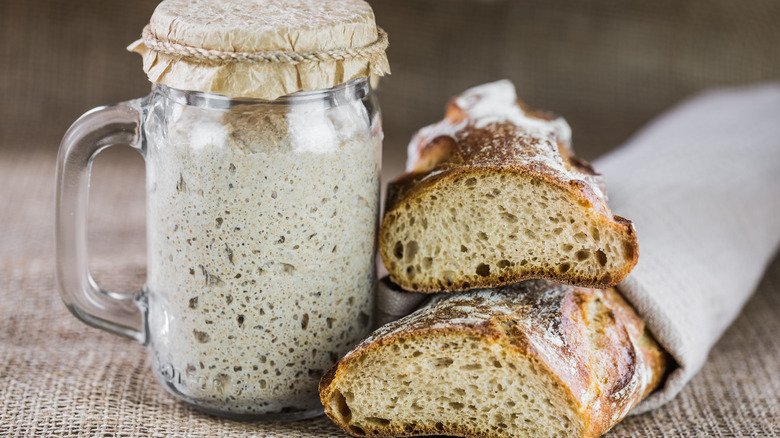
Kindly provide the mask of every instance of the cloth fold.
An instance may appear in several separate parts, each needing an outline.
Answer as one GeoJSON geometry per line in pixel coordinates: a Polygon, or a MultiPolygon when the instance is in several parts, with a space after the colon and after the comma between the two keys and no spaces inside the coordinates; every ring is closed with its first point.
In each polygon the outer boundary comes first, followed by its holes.
{"type": "Polygon", "coordinates": [[[388,275],[380,278],[377,285],[376,300],[376,308],[374,326],[378,327],[401,318],[413,312],[430,295],[414,292],[406,292],[398,286],[390,281],[388,275]]]}
{"type": "MultiPolygon", "coordinates": [[[[620,148],[595,162],[594,167],[606,177],[611,211],[634,221],[639,239],[640,255],[637,267],[618,287],[643,318],[660,343],[678,363],[662,387],[634,409],[631,414],[641,413],[658,407],[675,397],[685,385],[702,367],[711,348],[735,318],[756,287],[780,242],[780,83],[743,88],[713,91],[690,99],[656,119],[620,148]]],[[[378,321],[387,322],[412,311],[421,300],[419,294],[405,294],[380,281],[378,292],[378,321]]]]}
{"type": "Polygon", "coordinates": [[[645,412],[671,400],[702,367],[711,348],[739,313],[760,280],[780,241],[780,83],[746,88],[710,92],[686,102],[662,116],[639,133],[623,147],[597,161],[593,166],[606,177],[613,212],[631,219],[636,225],[640,247],[639,264],[618,288],[645,319],[650,329],[679,365],[671,374],[663,387],[637,406],[633,413],[645,412]]]}

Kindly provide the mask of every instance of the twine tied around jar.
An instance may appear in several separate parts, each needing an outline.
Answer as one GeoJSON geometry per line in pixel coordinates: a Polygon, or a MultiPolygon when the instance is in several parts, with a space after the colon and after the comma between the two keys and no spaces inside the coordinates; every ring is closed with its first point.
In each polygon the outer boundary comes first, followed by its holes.
{"type": "Polygon", "coordinates": [[[172,56],[199,61],[258,63],[281,63],[295,65],[305,63],[314,63],[355,58],[369,58],[378,53],[383,53],[388,46],[389,42],[387,34],[383,29],[377,27],[378,38],[372,43],[363,47],[355,48],[337,49],[320,52],[310,52],[300,53],[292,51],[274,51],[240,52],[226,51],[200,48],[158,39],[151,30],[150,25],[146,25],[143,30],[142,37],[144,45],[150,50],[172,56]]]}

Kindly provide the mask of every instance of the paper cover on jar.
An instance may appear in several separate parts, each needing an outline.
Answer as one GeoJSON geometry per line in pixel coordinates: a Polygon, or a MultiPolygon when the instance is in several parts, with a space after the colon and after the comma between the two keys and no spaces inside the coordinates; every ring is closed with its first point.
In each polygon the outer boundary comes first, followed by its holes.
{"type": "Polygon", "coordinates": [[[376,25],[372,8],[362,0],[323,0],[307,2],[300,0],[251,0],[247,1],[165,0],[155,10],[141,38],[127,48],[143,56],[143,68],[151,81],[179,89],[217,93],[231,97],[248,97],[272,100],[295,92],[329,88],[359,77],[381,76],[391,73],[386,55],[387,35],[376,25]]]}

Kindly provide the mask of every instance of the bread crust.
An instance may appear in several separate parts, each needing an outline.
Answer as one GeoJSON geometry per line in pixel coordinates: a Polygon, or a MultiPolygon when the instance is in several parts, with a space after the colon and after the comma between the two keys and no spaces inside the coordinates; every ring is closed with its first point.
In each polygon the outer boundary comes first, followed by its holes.
{"type": "Polygon", "coordinates": [[[392,279],[404,289],[427,293],[457,291],[480,287],[495,287],[535,278],[549,279],[582,286],[602,288],[613,286],[623,280],[637,263],[639,251],[635,229],[629,220],[612,214],[607,205],[607,196],[604,181],[587,162],[576,157],[570,145],[570,131],[565,121],[547,112],[531,109],[517,100],[511,83],[499,82],[471,89],[451,101],[444,120],[420,130],[413,138],[409,148],[410,159],[407,165],[408,172],[389,183],[384,216],[379,235],[379,250],[392,279]],[[408,279],[399,267],[393,269],[392,256],[394,241],[389,235],[394,221],[419,200],[436,190],[461,179],[485,175],[504,175],[516,179],[525,178],[554,187],[563,192],[573,205],[582,205],[601,226],[614,230],[621,235],[628,259],[619,270],[596,279],[574,276],[571,271],[563,274],[548,269],[539,271],[521,268],[477,278],[456,277],[450,284],[408,279]]]}
{"type": "Polygon", "coordinates": [[[477,336],[489,342],[498,344],[518,360],[534,360],[568,393],[584,427],[582,437],[598,437],[620,421],[630,410],[661,383],[670,359],[654,340],[641,319],[614,289],[600,290],[569,286],[544,280],[534,280],[501,288],[435,296],[413,314],[380,328],[351,351],[322,378],[319,389],[326,414],[343,429],[355,436],[410,436],[441,434],[480,438],[506,436],[486,430],[467,430],[460,427],[437,427],[435,418],[420,418],[413,431],[392,424],[372,430],[358,429],[344,421],[332,408],[331,398],[342,383],[350,378],[349,367],[366,355],[383,354],[383,349],[397,343],[412,342],[432,336],[477,336]]]}

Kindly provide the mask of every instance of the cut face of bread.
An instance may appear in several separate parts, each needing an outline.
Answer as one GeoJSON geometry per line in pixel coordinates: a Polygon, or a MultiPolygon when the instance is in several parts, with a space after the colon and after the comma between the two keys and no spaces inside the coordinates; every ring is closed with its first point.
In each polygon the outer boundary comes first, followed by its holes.
{"type": "Polygon", "coordinates": [[[638,253],[636,236],[631,221],[611,214],[607,206],[603,182],[587,163],[574,157],[569,144],[568,127],[562,119],[525,109],[517,103],[513,87],[507,81],[475,87],[452,101],[444,121],[422,129],[415,137],[410,148],[409,172],[390,184],[385,215],[380,231],[380,253],[393,281],[405,289],[423,292],[455,291],[478,287],[496,287],[527,279],[542,278],[589,287],[609,287],[621,281],[636,264],[638,253]]]}
{"type": "Polygon", "coordinates": [[[347,425],[347,431],[356,436],[388,435],[412,435],[430,433],[467,436],[583,436],[585,424],[570,393],[553,379],[543,365],[526,356],[503,351],[501,345],[478,336],[455,332],[430,335],[423,340],[401,339],[379,352],[366,356],[348,368],[349,382],[331,392],[329,404],[334,420],[347,425]]]}
{"type": "Polygon", "coordinates": [[[354,436],[408,436],[434,434],[476,437],[596,437],[609,429],[659,383],[665,366],[665,356],[630,307],[613,291],[601,291],[565,286],[546,281],[532,281],[504,288],[438,296],[417,312],[381,328],[344,357],[321,381],[320,394],[327,416],[354,436]]]}
{"type": "Polygon", "coordinates": [[[603,213],[600,205],[585,197],[577,197],[577,188],[560,187],[529,171],[477,168],[473,169],[454,169],[432,176],[416,185],[396,207],[387,212],[381,230],[381,254],[392,279],[408,290],[427,292],[463,290],[476,287],[497,286],[533,278],[546,278],[568,283],[596,287],[608,287],[622,280],[635,265],[638,255],[636,237],[630,221],[603,213]]]}

